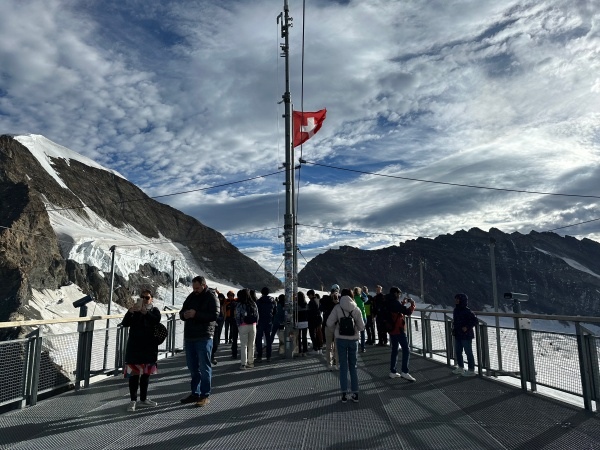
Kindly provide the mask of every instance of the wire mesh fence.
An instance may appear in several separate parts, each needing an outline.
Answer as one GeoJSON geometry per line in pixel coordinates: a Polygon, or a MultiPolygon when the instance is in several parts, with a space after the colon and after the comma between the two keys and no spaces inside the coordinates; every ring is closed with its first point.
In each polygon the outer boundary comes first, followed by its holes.
{"type": "Polygon", "coordinates": [[[535,365],[535,372],[536,382],[541,385],[558,389],[570,393],[582,395],[582,388],[577,340],[576,336],[557,333],[532,331],[533,354],[535,365]]]}
{"type": "Polygon", "coordinates": [[[0,342],[0,405],[13,401],[23,400],[25,391],[24,387],[27,362],[27,356],[29,344],[29,340],[14,340],[16,341],[0,342]]]}
{"type": "Polygon", "coordinates": [[[70,384],[75,380],[75,372],[77,363],[78,333],[69,333],[57,335],[44,335],[41,340],[42,344],[41,356],[39,370],[39,377],[38,392],[44,392],[70,384]]]}
{"type": "Polygon", "coordinates": [[[520,367],[518,354],[517,333],[517,329],[507,328],[499,328],[499,333],[495,327],[487,327],[489,355],[490,357],[489,365],[491,370],[502,372],[507,375],[515,376],[519,376],[520,372],[520,367]],[[500,351],[498,351],[498,333],[500,338],[500,351]]]}

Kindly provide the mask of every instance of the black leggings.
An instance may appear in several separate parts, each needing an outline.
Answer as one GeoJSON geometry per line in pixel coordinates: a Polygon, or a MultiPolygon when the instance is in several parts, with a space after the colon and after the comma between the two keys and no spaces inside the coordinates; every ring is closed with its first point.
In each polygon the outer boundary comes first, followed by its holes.
{"type": "Polygon", "coordinates": [[[140,393],[140,400],[145,401],[147,397],[148,388],[149,382],[149,375],[145,374],[140,377],[139,375],[131,376],[129,379],[129,385],[130,395],[131,401],[137,401],[137,391],[139,385],[140,393]]]}

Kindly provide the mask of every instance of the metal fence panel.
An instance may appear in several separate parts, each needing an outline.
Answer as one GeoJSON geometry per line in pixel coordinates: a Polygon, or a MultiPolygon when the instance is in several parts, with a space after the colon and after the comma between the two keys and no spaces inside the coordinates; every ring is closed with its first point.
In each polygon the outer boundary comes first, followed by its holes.
{"type": "Polygon", "coordinates": [[[24,391],[23,387],[25,374],[27,363],[27,349],[29,344],[29,340],[17,340],[15,341],[0,342],[0,404],[8,403],[14,401],[22,400],[24,391]]]}
{"type": "Polygon", "coordinates": [[[582,395],[582,388],[577,340],[577,336],[548,332],[532,331],[532,338],[536,375],[536,382],[541,385],[550,387],[578,395],[582,395]]]}
{"type": "Polygon", "coordinates": [[[69,333],[57,335],[43,335],[42,340],[42,348],[39,372],[39,392],[45,392],[74,382],[77,357],[78,333],[69,333]]]}

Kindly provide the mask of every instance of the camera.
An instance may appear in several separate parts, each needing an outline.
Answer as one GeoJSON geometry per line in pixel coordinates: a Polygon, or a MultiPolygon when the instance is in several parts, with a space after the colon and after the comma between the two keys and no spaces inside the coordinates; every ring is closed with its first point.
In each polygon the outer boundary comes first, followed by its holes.
{"type": "Polygon", "coordinates": [[[89,295],[86,295],[86,296],[79,299],[73,302],[73,307],[77,307],[76,308],[84,306],[88,303],[95,300],[89,295]]]}
{"type": "Polygon", "coordinates": [[[510,292],[506,292],[508,293],[504,293],[504,299],[511,300],[528,301],[528,297],[529,297],[527,294],[510,292]]]}

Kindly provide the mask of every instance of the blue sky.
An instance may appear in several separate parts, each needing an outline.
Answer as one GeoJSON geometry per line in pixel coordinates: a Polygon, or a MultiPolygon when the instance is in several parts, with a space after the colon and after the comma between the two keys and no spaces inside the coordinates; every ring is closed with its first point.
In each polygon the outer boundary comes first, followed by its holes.
{"type": "MultiPolygon", "coordinates": [[[[512,189],[600,196],[600,3],[589,0],[508,1],[342,1],[306,0],[304,88],[304,110],[329,110],[322,130],[302,147],[303,159],[320,164],[410,178],[512,189]]],[[[0,21],[0,133],[38,133],[119,172],[153,196],[208,187],[277,171],[284,159],[283,108],[284,75],[277,18],[284,0],[151,2],[145,1],[3,0],[0,21]]],[[[462,188],[360,174],[307,164],[300,170],[299,223],[327,228],[299,227],[299,245],[305,258],[344,244],[370,249],[393,245],[412,236],[435,236],[473,227],[524,232],[543,231],[600,217],[597,198],[560,197],[462,188]],[[332,228],[377,232],[386,234],[344,233],[332,228]]],[[[280,230],[234,235],[283,225],[284,204],[283,174],[226,187],[167,197],[162,200],[222,232],[241,249],[273,273],[282,260],[280,230]]],[[[289,0],[294,26],[291,31],[292,99],[297,110],[301,105],[302,1],[289,0]]],[[[600,221],[559,231],[570,235],[600,240],[600,221]]]]}

